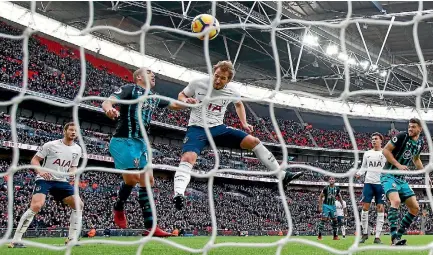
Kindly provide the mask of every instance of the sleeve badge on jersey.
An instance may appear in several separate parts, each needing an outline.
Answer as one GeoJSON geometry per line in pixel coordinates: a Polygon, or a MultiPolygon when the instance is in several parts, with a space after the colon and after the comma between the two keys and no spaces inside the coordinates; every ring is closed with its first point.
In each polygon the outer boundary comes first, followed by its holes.
{"type": "Polygon", "coordinates": [[[117,89],[115,92],[114,90],[114,94],[120,94],[122,92],[122,88],[117,89]]]}
{"type": "Polygon", "coordinates": [[[75,159],[77,158],[78,154],[76,153],[72,153],[72,158],[75,159]]]}
{"type": "Polygon", "coordinates": [[[41,185],[40,187],[39,185],[35,187],[35,191],[40,191],[41,189],[41,185]]]}
{"type": "Polygon", "coordinates": [[[392,140],[395,144],[397,142],[398,138],[396,136],[392,138],[392,140]]]}
{"type": "Polygon", "coordinates": [[[187,143],[187,142],[189,138],[190,137],[186,136],[183,141],[183,143],[187,143]]]}
{"type": "Polygon", "coordinates": [[[392,183],[392,187],[395,188],[397,187],[396,183],[392,183]]]}

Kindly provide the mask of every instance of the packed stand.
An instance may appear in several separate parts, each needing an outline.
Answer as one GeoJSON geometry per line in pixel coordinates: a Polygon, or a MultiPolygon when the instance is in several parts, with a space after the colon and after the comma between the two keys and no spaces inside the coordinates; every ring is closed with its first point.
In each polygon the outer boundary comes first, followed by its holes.
{"type": "MultiPolygon", "coordinates": [[[[284,230],[288,227],[284,210],[276,187],[257,183],[241,184],[229,184],[218,181],[213,185],[213,194],[218,228],[236,231],[253,230],[271,231],[284,230]]],[[[211,224],[208,201],[207,188],[207,182],[193,179],[187,190],[187,206],[181,213],[175,210],[171,201],[173,194],[173,182],[171,178],[163,178],[157,177],[154,192],[159,224],[162,228],[170,231],[176,228],[191,230],[209,231],[211,224]]],[[[83,217],[83,227],[88,229],[92,226],[99,228],[116,228],[112,221],[112,207],[121,178],[121,175],[99,172],[86,172],[80,178],[80,193],[85,205],[83,217]]],[[[294,230],[311,234],[316,234],[316,225],[318,221],[317,202],[320,190],[288,189],[286,195],[293,222],[294,230]]],[[[49,196],[43,209],[35,218],[30,228],[47,228],[52,229],[67,228],[69,221],[69,209],[54,200],[49,196]]],[[[18,172],[14,177],[14,227],[18,224],[19,218],[28,207],[34,184],[34,173],[30,170],[18,172]]],[[[136,189],[127,204],[127,210],[129,225],[131,229],[143,228],[141,212],[138,207],[136,189]]],[[[0,219],[0,227],[7,227],[7,191],[4,181],[0,180],[1,189],[0,194],[0,211],[2,215],[0,219]]],[[[347,191],[343,191],[344,200],[348,203],[349,216],[347,225],[349,230],[355,230],[353,211],[347,191]]],[[[433,216],[430,208],[426,208],[428,216],[426,226],[426,231],[432,231],[433,216]]],[[[421,220],[417,219],[410,230],[419,230],[421,220]]],[[[5,169],[10,162],[0,161],[0,168],[5,169]]],[[[374,226],[375,216],[371,216],[369,225],[374,226]]],[[[354,196],[358,199],[362,196],[358,190],[354,196]]],[[[361,210],[361,205],[357,205],[358,211],[361,210]]]]}

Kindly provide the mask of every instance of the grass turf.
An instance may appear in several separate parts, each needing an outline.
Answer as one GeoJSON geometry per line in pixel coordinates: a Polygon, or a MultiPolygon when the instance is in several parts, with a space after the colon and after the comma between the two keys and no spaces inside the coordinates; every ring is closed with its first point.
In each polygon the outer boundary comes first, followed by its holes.
{"type": "MultiPolygon", "coordinates": [[[[415,251],[416,247],[429,244],[433,241],[433,236],[407,236],[408,244],[406,251],[395,251],[385,250],[382,247],[389,247],[389,236],[384,236],[381,240],[387,244],[381,247],[372,245],[373,239],[370,237],[366,244],[361,244],[360,247],[373,246],[381,249],[357,252],[356,254],[370,255],[374,254],[385,255],[390,254],[427,255],[429,251],[415,251]]],[[[139,244],[130,245],[100,244],[85,244],[72,248],[72,254],[77,255],[93,255],[102,254],[107,255],[111,254],[115,255],[136,254],[139,244]]],[[[256,255],[275,254],[277,250],[277,246],[262,248],[247,246],[243,247],[221,247],[212,249],[208,254],[229,255],[235,254],[244,255],[256,255]]],[[[161,242],[151,241],[145,245],[142,254],[151,255],[167,255],[172,254],[179,255],[192,253],[183,251],[161,242]]],[[[332,254],[320,248],[300,243],[289,243],[284,246],[281,254],[306,254],[310,255],[317,254],[332,254]]],[[[220,244],[225,243],[270,243],[278,241],[279,237],[252,236],[250,237],[217,237],[216,243],[220,244]]],[[[9,254],[13,255],[24,254],[64,254],[66,250],[60,251],[56,251],[29,246],[24,249],[8,249],[6,244],[0,247],[0,255],[9,254]]],[[[170,241],[193,248],[198,249],[203,248],[209,240],[209,237],[176,237],[163,240],[170,241]]],[[[354,237],[350,237],[337,241],[333,241],[331,237],[325,237],[320,243],[342,251],[346,250],[354,243],[354,237]]],[[[35,238],[26,240],[52,245],[58,249],[63,247],[64,238],[35,238]]],[[[90,240],[111,241],[127,241],[131,242],[140,240],[136,237],[113,237],[109,238],[99,238],[90,240]]],[[[300,239],[318,242],[315,237],[301,237],[300,239]]],[[[90,239],[84,238],[80,241],[86,241],[90,239]]]]}

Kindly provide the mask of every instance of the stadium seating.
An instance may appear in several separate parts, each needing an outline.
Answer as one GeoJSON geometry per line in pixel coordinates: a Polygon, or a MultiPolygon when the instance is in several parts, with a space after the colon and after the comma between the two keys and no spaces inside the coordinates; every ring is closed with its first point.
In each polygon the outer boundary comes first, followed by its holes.
{"type": "MultiPolygon", "coordinates": [[[[282,205],[275,188],[255,183],[254,185],[238,184],[225,184],[218,181],[214,186],[214,195],[218,228],[232,230],[258,230],[273,231],[287,228],[287,223],[282,205]]],[[[207,182],[199,181],[194,179],[191,183],[187,192],[188,199],[187,208],[184,213],[177,213],[171,203],[173,184],[171,179],[157,178],[154,192],[158,213],[159,222],[162,228],[170,230],[177,228],[206,230],[211,224],[209,213],[207,190],[207,182]]],[[[121,177],[115,174],[95,172],[87,172],[82,176],[80,186],[80,193],[84,200],[85,206],[84,210],[83,227],[88,228],[94,226],[99,229],[106,228],[116,228],[112,222],[111,208],[121,177]]],[[[291,190],[286,191],[287,199],[296,231],[315,233],[317,218],[317,199],[319,194],[318,190],[291,190]]],[[[66,228],[69,221],[69,209],[49,198],[47,204],[33,222],[32,227],[47,228],[66,228]]],[[[18,172],[14,177],[15,196],[14,211],[15,220],[14,227],[18,223],[19,217],[28,207],[33,187],[34,175],[31,170],[18,172]]],[[[130,228],[142,228],[141,214],[137,202],[137,195],[134,191],[130,201],[127,205],[130,228]]],[[[5,184],[0,179],[0,215],[0,228],[7,226],[7,194],[5,184]]],[[[354,218],[351,206],[349,210],[348,229],[354,230],[354,218]]],[[[433,213],[429,211],[427,230],[432,230],[433,224],[433,213]]],[[[2,172],[9,166],[10,162],[0,161],[0,171],[2,172]]],[[[420,220],[412,226],[413,230],[419,229],[420,220]]],[[[343,194],[350,207],[349,196],[345,191],[343,194]]],[[[374,217],[370,217],[371,224],[375,222],[374,217]]],[[[355,196],[360,197],[359,192],[355,196]]]]}
{"type": "MultiPolygon", "coordinates": [[[[80,84],[80,62],[77,50],[62,45],[58,43],[39,36],[32,36],[29,41],[29,89],[43,93],[69,99],[74,98],[78,91],[80,84]]],[[[305,127],[295,120],[289,120],[277,119],[286,144],[311,147],[315,146],[310,137],[310,133],[319,147],[335,149],[353,149],[347,132],[339,130],[327,130],[305,127]]],[[[99,59],[91,55],[86,55],[87,67],[87,75],[85,95],[101,96],[108,97],[118,86],[131,82],[131,73],[123,67],[105,60],[99,59]]],[[[0,82],[16,86],[22,86],[22,45],[12,40],[5,39],[0,42],[0,82]]],[[[165,109],[157,109],[152,119],[165,123],[182,127],[187,127],[189,110],[175,112],[165,109]]],[[[275,131],[268,116],[259,121],[249,116],[248,121],[255,126],[254,135],[266,142],[277,142],[275,131]]],[[[370,146],[370,133],[355,132],[358,149],[367,150],[370,146]]],[[[240,124],[235,112],[228,111],[224,122],[231,126],[239,128],[240,124]]],[[[11,34],[18,34],[22,31],[0,22],[0,32],[11,34]]],[[[101,102],[85,102],[98,107],[101,102]]],[[[426,145],[424,151],[428,150],[426,145]]],[[[384,134],[388,141],[388,136],[384,134]]]]}

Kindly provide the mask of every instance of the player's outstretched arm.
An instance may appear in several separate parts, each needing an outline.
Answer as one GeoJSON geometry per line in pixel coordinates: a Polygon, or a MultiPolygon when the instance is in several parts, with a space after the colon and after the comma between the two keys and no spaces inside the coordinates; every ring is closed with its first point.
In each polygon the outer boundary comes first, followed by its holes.
{"type": "Polygon", "coordinates": [[[400,170],[408,170],[408,167],[400,164],[395,158],[392,153],[392,152],[395,148],[394,144],[392,142],[388,142],[382,152],[388,162],[396,167],[400,170]]]}
{"type": "Polygon", "coordinates": [[[185,91],[186,89],[185,90],[180,92],[178,95],[178,100],[184,102],[184,103],[195,104],[199,102],[194,98],[190,97],[193,95],[187,95],[185,91]]]}
{"type": "Polygon", "coordinates": [[[235,103],[234,103],[236,111],[237,114],[240,120],[242,128],[244,128],[246,131],[250,133],[254,131],[254,130],[253,126],[247,123],[246,114],[245,108],[243,103],[241,102],[243,101],[239,101],[235,103]]]}

